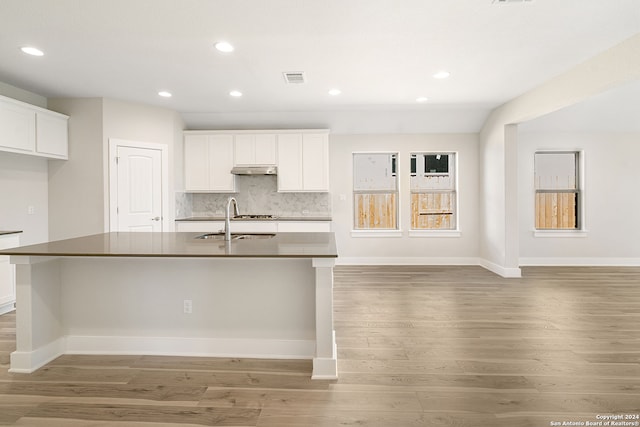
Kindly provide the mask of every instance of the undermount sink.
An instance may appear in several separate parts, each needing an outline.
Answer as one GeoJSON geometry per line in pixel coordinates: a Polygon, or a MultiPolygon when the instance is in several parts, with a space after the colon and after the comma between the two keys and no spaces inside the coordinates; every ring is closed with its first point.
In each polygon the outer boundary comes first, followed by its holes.
{"type": "MultiPolygon", "coordinates": [[[[231,240],[236,240],[259,239],[267,239],[271,238],[275,236],[275,234],[267,233],[231,233],[231,240]]],[[[195,239],[200,239],[225,240],[225,233],[208,233],[200,235],[195,237],[195,239]]]]}

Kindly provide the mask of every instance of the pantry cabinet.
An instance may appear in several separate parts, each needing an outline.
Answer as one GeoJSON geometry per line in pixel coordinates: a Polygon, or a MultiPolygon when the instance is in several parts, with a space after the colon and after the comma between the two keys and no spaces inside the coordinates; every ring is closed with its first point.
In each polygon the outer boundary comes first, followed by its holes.
{"type": "Polygon", "coordinates": [[[5,97],[0,96],[0,150],[9,152],[61,159],[68,159],[68,116],[5,97]]]}
{"type": "Polygon", "coordinates": [[[233,166],[234,153],[233,148],[233,135],[227,134],[210,135],[194,134],[185,134],[184,149],[185,187],[186,192],[235,192],[235,177],[230,172],[233,166]]]}

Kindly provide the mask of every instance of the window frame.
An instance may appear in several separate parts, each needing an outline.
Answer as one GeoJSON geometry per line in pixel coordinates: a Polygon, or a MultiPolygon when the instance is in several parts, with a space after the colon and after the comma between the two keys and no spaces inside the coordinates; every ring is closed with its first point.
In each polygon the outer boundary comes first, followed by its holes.
{"type": "Polygon", "coordinates": [[[587,231],[585,225],[585,199],[584,170],[585,158],[584,151],[579,149],[568,149],[554,150],[541,149],[534,152],[533,161],[533,172],[532,176],[533,180],[533,229],[534,237],[586,237],[587,231]],[[536,199],[538,194],[544,194],[546,193],[566,194],[571,193],[576,194],[576,212],[575,214],[576,228],[540,228],[536,227],[537,209],[536,199]],[[570,154],[574,155],[575,181],[575,189],[553,189],[537,188],[536,177],[536,167],[535,160],[537,154],[570,154]]]}
{"type": "Polygon", "coordinates": [[[351,160],[352,170],[352,226],[351,233],[352,237],[397,237],[402,235],[400,214],[401,210],[400,195],[400,164],[399,160],[400,152],[393,150],[387,151],[356,151],[352,152],[351,160]],[[395,228],[358,228],[358,217],[357,196],[366,194],[391,194],[395,195],[395,228]],[[394,178],[395,186],[394,190],[381,188],[379,189],[361,189],[357,188],[356,156],[362,155],[387,155],[392,156],[389,160],[390,171],[389,176],[394,178]]]}
{"type": "Polygon", "coordinates": [[[461,237],[460,225],[459,184],[459,153],[455,151],[431,151],[412,151],[409,153],[411,169],[410,168],[409,211],[413,214],[413,195],[432,193],[450,194],[452,198],[452,216],[453,216],[451,228],[442,229],[430,228],[414,228],[413,219],[411,219],[409,227],[409,237],[461,237]],[[421,177],[427,177],[448,176],[452,180],[450,187],[446,189],[426,189],[414,188],[411,180],[421,177]],[[436,156],[438,155],[444,155],[448,156],[448,172],[426,172],[427,156],[436,156]],[[425,171],[417,172],[420,164],[425,171]],[[423,161],[419,162],[417,157],[422,155],[423,161]]]}

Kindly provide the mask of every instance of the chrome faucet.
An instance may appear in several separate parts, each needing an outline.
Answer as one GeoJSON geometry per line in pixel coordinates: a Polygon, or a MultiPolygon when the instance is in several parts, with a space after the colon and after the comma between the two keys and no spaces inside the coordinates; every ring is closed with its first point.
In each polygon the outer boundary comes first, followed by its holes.
{"type": "Polygon", "coordinates": [[[233,201],[234,207],[234,216],[238,216],[239,212],[238,208],[237,201],[234,197],[230,197],[227,202],[225,216],[225,241],[230,241],[231,239],[230,223],[231,213],[230,215],[231,204],[233,201]]]}

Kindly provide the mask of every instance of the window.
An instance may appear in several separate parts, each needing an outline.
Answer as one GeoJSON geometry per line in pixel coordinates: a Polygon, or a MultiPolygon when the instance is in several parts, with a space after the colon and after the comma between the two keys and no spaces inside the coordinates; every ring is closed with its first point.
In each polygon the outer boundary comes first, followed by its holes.
{"type": "Polygon", "coordinates": [[[539,230],[566,230],[579,229],[579,212],[580,198],[578,160],[578,152],[537,152],[535,156],[534,164],[535,176],[535,228],[539,230]]]}
{"type": "Polygon", "coordinates": [[[378,229],[385,230],[398,230],[398,191],[397,168],[397,153],[353,153],[354,186],[354,230],[363,230],[378,229]]]}
{"type": "Polygon", "coordinates": [[[455,158],[455,153],[411,153],[411,176],[410,180],[411,202],[411,230],[453,230],[457,229],[455,158]]]}

